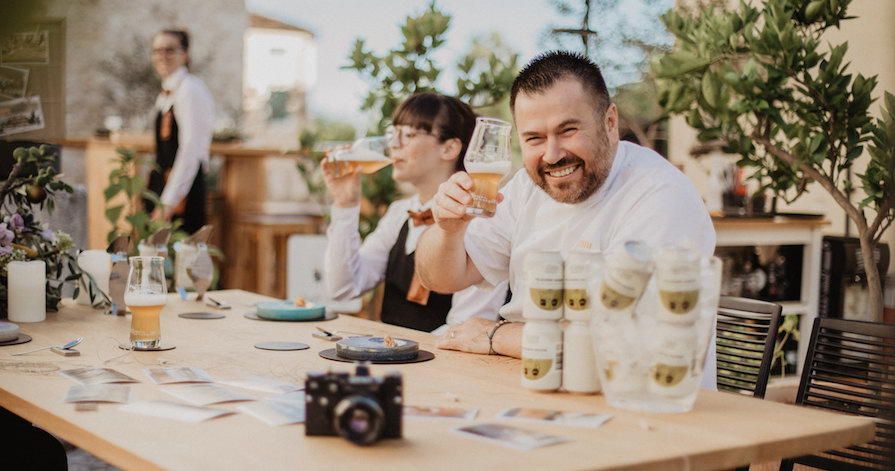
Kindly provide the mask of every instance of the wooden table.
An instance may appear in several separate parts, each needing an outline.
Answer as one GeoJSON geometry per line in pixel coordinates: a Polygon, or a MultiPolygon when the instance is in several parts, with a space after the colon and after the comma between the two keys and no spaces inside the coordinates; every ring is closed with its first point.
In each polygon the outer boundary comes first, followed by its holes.
{"type": "MultiPolygon", "coordinates": [[[[243,316],[250,308],[235,305],[221,320],[190,320],[177,317],[178,313],[210,310],[205,305],[171,296],[162,316],[163,341],[177,346],[171,351],[126,353],[117,346],[128,337],[130,318],[110,316],[67,300],[59,312],[49,312],[45,322],[21,325],[21,332],[33,336],[32,343],[0,348],[0,405],[122,469],[218,470],[285,469],[345,469],[432,470],[511,469],[516,470],[571,469],[679,470],[722,469],[866,442],[874,436],[874,424],[867,419],[844,416],[725,393],[701,390],[693,410],[682,414],[646,414],[614,409],[600,396],[529,393],[520,387],[520,360],[497,356],[474,355],[434,349],[435,336],[348,316],[331,321],[291,323],[250,320],[243,316]],[[359,447],[337,437],[305,437],[303,425],[272,427],[242,412],[196,424],[119,412],[119,404],[100,404],[98,411],[77,412],[72,404],[60,403],[68,387],[76,384],[55,371],[79,367],[109,367],[142,381],[134,386],[132,402],[148,400],[182,401],[161,391],[140,369],[163,365],[200,367],[220,381],[256,374],[302,382],[308,371],[350,371],[351,365],[322,359],[317,353],[335,344],[310,337],[316,327],[414,339],[437,356],[431,361],[398,367],[404,378],[406,405],[474,407],[480,410],[475,421],[404,419],[404,439],[382,441],[370,447],[359,447]],[[448,430],[462,425],[501,422],[571,438],[571,442],[521,452],[455,435],[448,430]],[[537,424],[493,418],[503,409],[515,406],[614,414],[613,418],[596,430],[537,424]],[[65,358],[47,351],[14,358],[9,354],[49,345],[58,345],[82,335],[81,356],[65,358]],[[264,341],[302,341],[312,346],[309,350],[282,352],[255,349],[253,344],[264,341]]],[[[247,304],[267,299],[244,291],[230,290],[215,293],[215,299],[247,304]]],[[[211,406],[235,412],[239,403],[211,406]]],[[[372,366],[373,375],[380,376],[390,367],[372,366]]],[[[260,398],[263,392],[240,390],[260,398]]]]}

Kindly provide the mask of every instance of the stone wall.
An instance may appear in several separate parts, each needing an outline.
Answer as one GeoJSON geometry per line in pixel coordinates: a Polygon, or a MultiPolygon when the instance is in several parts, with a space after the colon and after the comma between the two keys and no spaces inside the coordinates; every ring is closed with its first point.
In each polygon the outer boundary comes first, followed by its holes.
{"type": "Polygon", "coordinates": [[[125,117],[125,128],[137,130],[147,129],[149,108],[158,92],[158,80],[151,71],[150,44],[152,37],[161,29],[184,28],[191,34],[191,67],[194,73],[205,81],[215,98],[217,127],[236,124],[241,111],[243,37],[248,21],[244,0],[180,0],[176,2],[161,0],[44,0],[38,18],[64,18],[66,31],[65,87],[66,91],[66,130],[68,136],[86,136],[103,127],[104,117],[112,115],[125,117]]]}

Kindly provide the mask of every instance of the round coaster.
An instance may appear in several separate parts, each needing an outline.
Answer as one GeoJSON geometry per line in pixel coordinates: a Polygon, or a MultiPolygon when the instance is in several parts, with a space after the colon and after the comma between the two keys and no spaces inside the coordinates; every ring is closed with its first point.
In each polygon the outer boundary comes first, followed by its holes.
{"type": "MultiPolygon", "coordinates": [[[[402,364],[424,362],[436,358],[433,353],[423,350],[419,350],[416,356],[417,357],[400,360],[366,360],[373,364],[379,364],[383,365],[394,364],[402,364]]],[[[342,362],[348,362],[352,363],[358,361],[341,357],[336,354],[335,349],[329,349],[319,352],[320,356],[327,359],[342,362]]]]}
{"type": "MultiPolygon", "coordinates": [[[[159,347],[153,348],[133,348],[134,351],[163,351],[175,349],[175,345],[171,344],[163,343],[159,347]]],[[[125,350],[131,350],[131,345],[128,341],[128,343],[123,343],[119,344],[119,348],[125,350]]]]}
{"type": "Polygon", "coordinates": [[[254,344],[255,348],[266,350],[283,351],[287,351],[302,350],[310,348],[309,345],[303,343],[297,342],[280,342],[274,341],[272,342],[261,342],[254,344]]]}
{"type": "Polygon", "coordinates": [[[182,313],[178,315],[178,317],[190,319],[221,319],[227,317],[221,313],[205,312],[192,312],[190,313],[182,313]]]}
{"type": "Polygon", "coordinates": [[[279,322],[305,322],[326,321],[333,320],[338,318],[338,313],[332,312],[328,312],[323,318],[307,319],[281,319],[263,318],[258,316],[256,311],[250,311],[246,313],[245,312],[244,317],[254,320],[266,321],[279,322]]]}
{"type": "Polygon", "coordinates": [[[32,337],[26,334],[19,333],[18,337],[13,340],[9,340],[4,342],[0,342],[0,346],[5,346],[23,344],[31,341],[32,337]]]}

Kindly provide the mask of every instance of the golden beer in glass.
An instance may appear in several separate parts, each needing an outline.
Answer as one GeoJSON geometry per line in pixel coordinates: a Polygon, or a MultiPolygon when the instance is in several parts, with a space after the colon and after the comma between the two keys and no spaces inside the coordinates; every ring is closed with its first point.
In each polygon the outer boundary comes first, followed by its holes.
{"type": "Polygon", "coordinates": [[[336,163],[336,175],[340,176],[353,173],[357,167],[361,167],[364,174],[371,174],[378,171],[392,163],[388,144],[389,138],[385,136],[376,136],[374,137],[365,137],[357,140],[347,149],[338,149],[331,152],[329,156],[330,161],[336,163]]]}
{"type": "Polygon", "coordinates": [[[480,117],[476,119],[476,123],[471,140],[464,158],[464,168],[475,183],[470,193],[472,201],[466,208],[466,214],[482,217],[493,217],[496,211],[499,185],[501,180],[511,169],[510,134],[512,127],[510,123],[497,119],[480,117]]]}
{"type": "Polygon", "coordinates": [[[468,175],[472,178],[474,185],[470,193],[473,200],[471,204],[467,206],[466,214],[485,217],[493,217],[496,211],[499,186],[501,180],[510,170],[511,165],[509,161],[504,162],[480,163],[466,163],[468,175]]]}
{"type": "Polygon", "coordinates": [[[130,337],[131,346],[135,348],[146,349],[158,348],[161,344],[160,321],[160,314],[167,302],[167,290],[164,272],[164,257],[129,257],[129,263],[130,267],[124,300],[132,315],[130,337]]]}

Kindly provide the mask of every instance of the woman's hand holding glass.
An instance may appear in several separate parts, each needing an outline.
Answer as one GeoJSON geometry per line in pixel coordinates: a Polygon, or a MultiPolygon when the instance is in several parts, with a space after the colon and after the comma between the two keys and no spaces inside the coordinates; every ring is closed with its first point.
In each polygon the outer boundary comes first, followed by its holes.
{"type": "Polygon", "coordinates": [[[344,146],[328,151],[323,163],[324,180],[337,207],[351,207],[359,204],[361,191],[360,174],[371,174],[391,164],[389,144],[389,137],[385,136],[362,137],[349,146],[344,146]]]}

